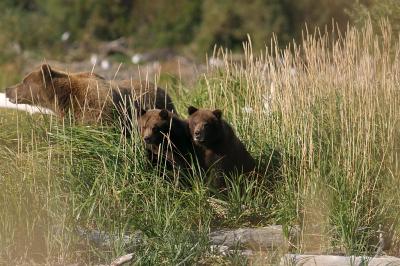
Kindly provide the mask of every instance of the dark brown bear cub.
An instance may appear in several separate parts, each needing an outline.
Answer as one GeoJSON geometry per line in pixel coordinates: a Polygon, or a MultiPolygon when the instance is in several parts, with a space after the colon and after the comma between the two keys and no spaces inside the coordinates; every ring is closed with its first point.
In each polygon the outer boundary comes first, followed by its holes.
{"type": "Polygon", "coordinates": [[[202,163],[198,161],[198,158],[203,158],[198,154],[202,151],[197,148],[192,141],[187,122],[178,118],[175,114],[165,109],[152,109],[147,111],[141,110],[138,119],[138,125],[140,133],[146,144],[151,160],[157,163],[157,157],[166,160],[169,166],[173,168],[187,169],[191,168],[193,162],[194,164],[199,163],[202,168],[202,163]]]}
{"type": "Polygon", "coordinates": [[[245,173],[252,172],[256,166],[255,161],[246,149],[243,143],[238,139],[230,125],[226,121],[222,119],[222,111],[217,109],[213,111],[205,109],[198,109],[192,106],[191,105],[188,109],[189,116],[188,121],[191,135],[195,143],[204,149],[204,162],[206,169],[213,167],[219,172],[226,175],[245,173]]]}

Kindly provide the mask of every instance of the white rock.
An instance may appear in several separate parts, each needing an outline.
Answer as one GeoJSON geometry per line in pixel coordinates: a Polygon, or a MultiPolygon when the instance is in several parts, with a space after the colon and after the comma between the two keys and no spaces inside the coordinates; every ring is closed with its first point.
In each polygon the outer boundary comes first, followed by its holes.
{"type": "Polygon", "coordinates": [[[103,70],[108,70],[110,67],[110,62],[108,60],[104,59],[105,60],[102,60],[100,65],[103,70]]]}
{"type": "Polygon", "coordinates": [[[90,58],[90,62],[92,65],[96,65],[97,64],[98,56],[96,54],[92,54],[90,58]]]}
{"type": "Polygon", "coordinates": [[[64,42],[68,41],[70,37],[70,32],[67,31],[65,32],[61,35],[61,41],[64,42]]]}
{"type": "Polygon", "coordinates": [[[131,60],[133,64],[137,64],[141,62],[143,56],[140,54],[134,54],[131,58],[131,60]]]}

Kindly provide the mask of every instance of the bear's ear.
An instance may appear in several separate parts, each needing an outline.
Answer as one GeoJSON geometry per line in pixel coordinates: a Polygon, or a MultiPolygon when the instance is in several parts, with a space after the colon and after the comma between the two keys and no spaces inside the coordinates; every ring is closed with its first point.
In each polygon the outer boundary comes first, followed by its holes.
{"type": "Polygon", "coordinates": [[[167,120],[169,118],[169,114],[168,110],[164,109],[163,109],[159,112],[159,116],[164,120],[167,120]]]}
{"type": "Polygon", "coordinates": [[[138,116],[143,116],[147,111],[144,109],[140,108],[139,113],[138,111],[138,116]]]}
{"type": "Polygon", "coordinates": [[[191,106],[189,106],[188,109],[188,114],[191,115],[197,111],[198,111],[198,108],[191,106]]]}
{"type": "Polygon", "coordinates": [[[58,78],[61,77],[66,76],[66,74],[62,72],[56,71],[51,68],[49,64],[43,64],[41,67],[41,71],[43,76],[46,81],[50,81],[54,78],[58,78]]]}
{"type": "Polygon", "coordinates": [[[222,115],[222,111],[219,109],[215,109],[213,112],[213,114],[218,118],[216,119],[221,119],[222,115]]]}
{"type": "Polygon", "coordinates": [[[144,109],[135,101],[134,106],[135,104],[136,113],[137,117],[143,116],[147,111],[144,109]]]}

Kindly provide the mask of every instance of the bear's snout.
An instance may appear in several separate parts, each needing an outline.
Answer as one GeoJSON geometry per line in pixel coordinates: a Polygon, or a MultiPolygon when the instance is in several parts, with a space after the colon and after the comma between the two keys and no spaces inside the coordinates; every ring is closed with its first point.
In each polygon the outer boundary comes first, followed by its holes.
{"type": "Polygon", "coordinates": [[[6,88],[6,98],[8,98],[10,102],[15,103],[16,103],[15,90],[14,88],[8,87],[10,88],[6,88]]]}
{"type": "Polygon", "coordinates": [[[198,129],[197,128],[194,132],[194,136],[193,137],[195,141],[199,142],[203,142],[204,140],[204,135],[202,130],[198,129]]]}
{"type": "Polygon", "coordinates": [[[11,93],[11,88],[6,88],[5,92],[6,90],[6,97],[10,97],[9,96],[11,93]]]}

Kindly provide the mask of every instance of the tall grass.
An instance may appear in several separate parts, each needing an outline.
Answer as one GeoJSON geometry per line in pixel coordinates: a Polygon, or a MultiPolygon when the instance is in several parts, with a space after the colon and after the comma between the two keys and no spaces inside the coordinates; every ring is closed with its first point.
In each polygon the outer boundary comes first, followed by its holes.
{"type": "MultiPolygon", "coordinates": [[[[245,263],[238,257],[219,258],[211,252],[206,234],[215,227],[257,226],[276,223],[288,226],[299,225],[301,233],[293,248],[298,252],[374,254],[379,223],[395,243],[386,252],[396,255],[399,232],[399,175],[400,61],[400,41],[391,42],[390,25],[382,24],[382,34],[376,35],[369,24],[361,31],[351,28],[343,35],[336,32],[305,34],[301,44],[290,44],[286,50],[280,50],[273,39],[262,53],[253,53],[250,41],[244,45],[244,60],[239,63],[232,61],[229,52],[221,50],[213,56],[222,62],[220,67],[210,66],[207,74],[192,89],[179,84],[170,89],[179,112],[184,116],[187,105],[222,109],[225,117],[259,163],[259,172],[267,179],[266,186],[260,186],[241,176],[230,178],[228,191],[222,195],[212,193],[207,187],[201,174],[195,174],[190,188],[175,185],[164,177],[169,174],[161,167],[154,169],[145,159],[144,149],[138,136],[126,139],[114,129],[74,125],[70,126],[44,116],[30,117],[13,113],[0,112],[0,207],[0,261],[49,263],[78,261],[87,263],[108,262],[115,256],[134,251],[136,264],[190,264],[200,261],[207,263],[245,263]],[[97,246],[78,235],[77,229],[105,231],[112,236],[110,246],[97,246]],[[139,230],[143,233],[140,244],[124,241],[123,236],[133,234],[139,230]]],[[[267,257],[264,262],[275,259],[267,257]]]]}

